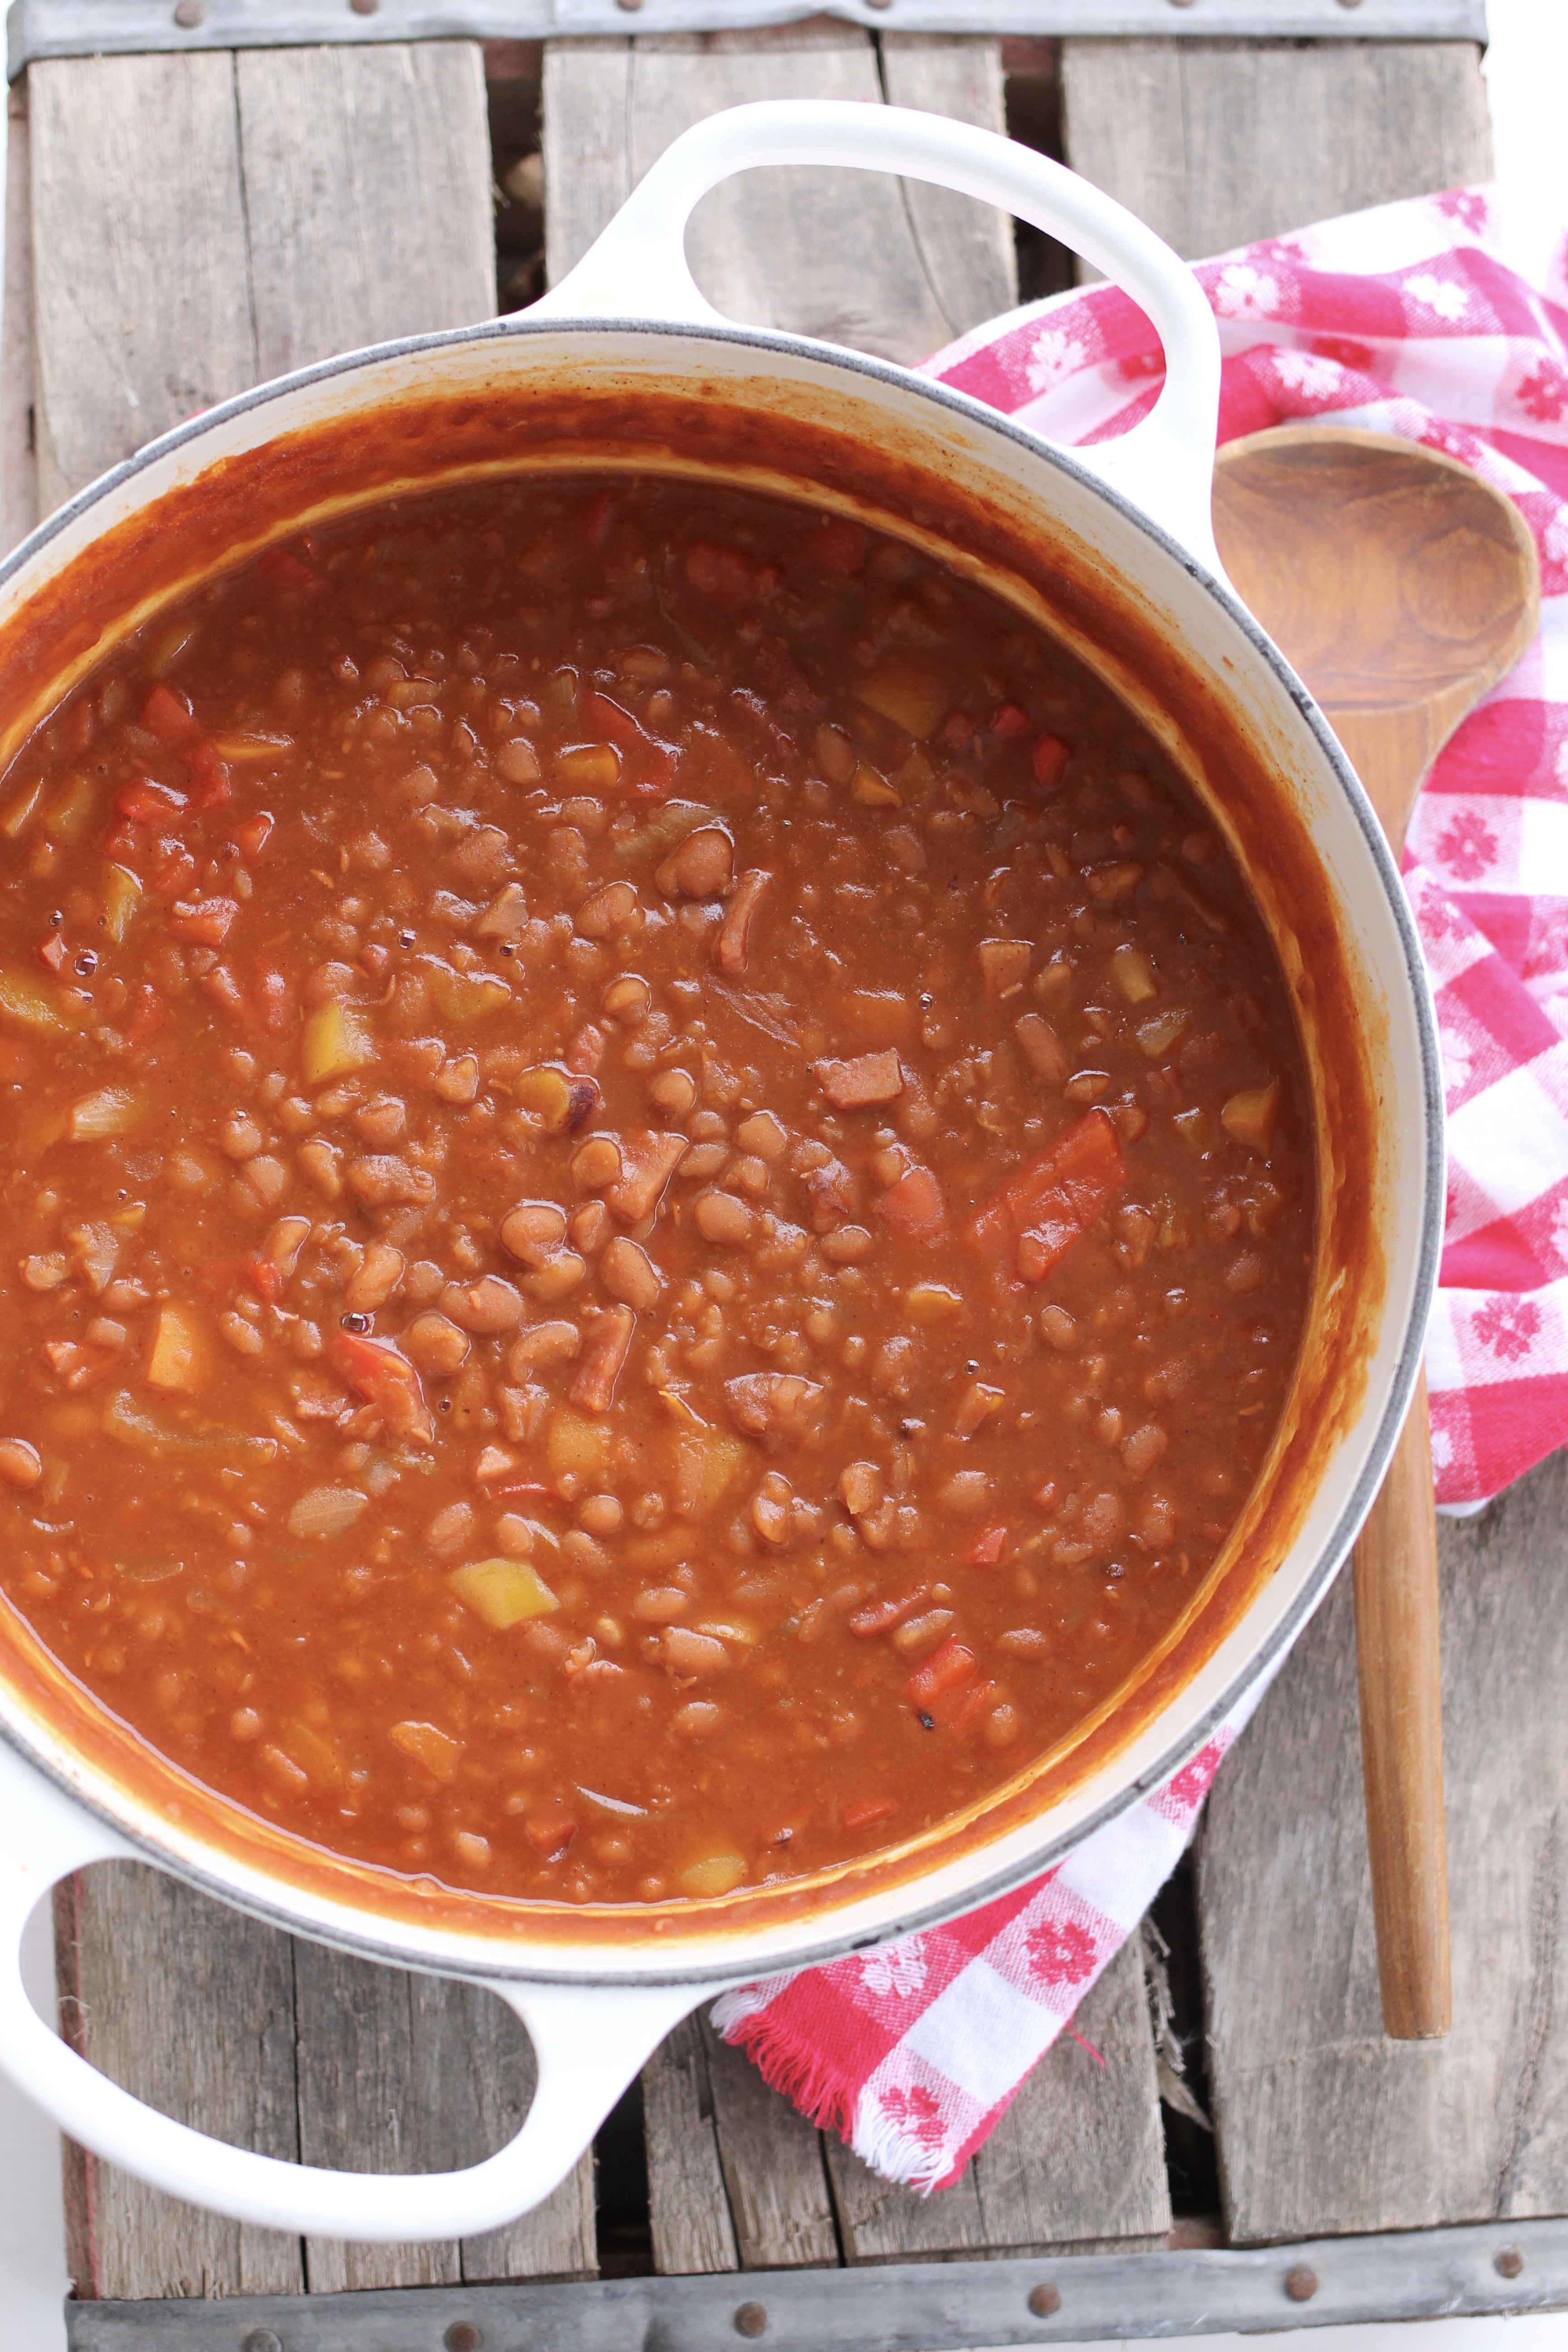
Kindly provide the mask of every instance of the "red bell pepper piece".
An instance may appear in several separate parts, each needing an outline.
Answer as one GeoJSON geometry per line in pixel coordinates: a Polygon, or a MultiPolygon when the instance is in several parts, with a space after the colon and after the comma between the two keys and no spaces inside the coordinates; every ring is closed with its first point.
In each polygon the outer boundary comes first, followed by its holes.
{"type": "Polygon", "coordinates": [[[310,563],[283,546],[268,549],[258,561],[257,572],[258,582],[274,596],[306,594],[319,590],[327,584],[325,574],[310,563]]]}
{"type": "Polygon", "coordinates": [[[416,1370],[391,1343],[374,1340],[352,1333],[339,1332],[328,1350],[329,1363],[341,1379],[380,1413],[389,1431],[429,1441],[434,1433],[416,1370]]]}
{"type": "Polygon", "coordinates": [[[184,809],[187,803],[186,795],[171,788],[155,783],[150,779],[141,777],[123,786],[115,793],[112,805],[119,814],[132,824],[151,824],[163,823],[184,809]]]}
{"type": "Polygon", "coordinates": [[[976,1662],[971,1650],[952,1637],[910,1676],[908,1687],[910,1701],[917,1711],[929,1712],[932,1704],[949,1691],[969,1681],[976,1672],[976,1662]]]}
{"type": "Polygon", "coordinates": [[[1012,740],[1029,731],[1032,722],[1026,711],[1015,702],[1003,702],[994,713],[990,723],[992,734],[1002,740],[1012,740]]]}
{"type": "Polygon", "coordinates": [[[978,1567],[994,1567],[1000,1560],[1009,1535],[1009,1528],[1004,1522],[987,1527],[978,1533],[969,1549],[968,1564],[978,1567]]]}
{"type": "Polygon", "coordinates": [[[842,1825],[847,1832],[861,1828],[892,1816],[899,1809],[896,1801],[883,1798],[867,1797],[846,1803],[841,1816],[842,1825]]]}
{"type": "Polygon", "coordinates": [[[269,812],[261,810],[236,828],[235,838],[244,856],[249,860],[258,856],[274,829],[275,820],[269,812]]]}
{"type": "Polygon", "coordinates": [[[188,701],[161,682],[153,687],[141,713],[141,725],[169,748],[177,748],[192,740],[200,731],[188,701]]]}
{"type": "Polygon", "coordinates": [[[1026,1280],[1040,1281],[1093,1224],[1127,1184],[1127,1171],[1116,1129],[1105,1113],[1097,1108],[1058,1134],[1041,1153],[1016,1171],[974,1215],[966,1230],[972,1244],[999,1257],[1013,1257],[1026,1280]]]}
{"type": "Polygon", "coordinates": [[[1036,779],[1043,790],[1053,792],[1059,784],[1070,756],[1068,748],[1049,733],[1042,733],[1032,747],[1031,761],[1036,779]]]}

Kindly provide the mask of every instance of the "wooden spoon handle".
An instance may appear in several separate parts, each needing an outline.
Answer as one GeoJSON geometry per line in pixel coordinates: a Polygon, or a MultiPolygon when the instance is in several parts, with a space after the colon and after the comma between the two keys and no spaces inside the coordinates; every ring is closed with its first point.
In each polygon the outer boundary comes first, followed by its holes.
{"type": "Polygon", "coordinates": [[[1436,2038],[1447,2033],[1452,2021],[1443,1787],[1436,1535],[1426,1388],[1423,1374],[1379,1496],[1353,1550],[1353,1577],[1363,1764],[1381,1995],[1385,2032],[1396,2039],[1436,2038]]]}

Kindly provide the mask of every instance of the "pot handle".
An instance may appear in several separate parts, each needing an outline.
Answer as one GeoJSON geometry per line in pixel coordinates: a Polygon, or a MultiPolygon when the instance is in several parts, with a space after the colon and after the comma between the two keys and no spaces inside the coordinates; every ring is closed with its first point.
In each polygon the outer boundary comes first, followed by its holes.
{"type": "Polygon", "coordinates": [[[507,2147],[461,2172],[408,2175],[350,2173],[301,2165],[229,2146],[171,2119],[116,2085],[72,2051],[32,2008],[20,1974],[20,1943],[26,1921],[59,1877],[95,1860],[149,1859],[66,1797],[0,1741],[0,2068],[74,2140],[165,2192],[232,2219],[297,2234],[373,2242],[450,2240],[494,2230],[541,2202],[571,2170],[606,2114],[662,2039],[710,1990],[690,1985],[612,1988],[479,1980],[511,2004],[527,2028],[538,2059],[538,2087],[522,2127],[507,2147]]]}
{"type": "Polygon", "coordinates": [[[1219,573],[1210,516],[1220,368],[1219,335],[1209,306],[1190,269],[1153,232],[1113,199],[1062,165],[993,131],[921,111],[849,101],[773,100],[743,105],[714,114],[685,131],[663,152],[576,268],[518,321],[577,319],[645,320],[702,326],[730,323],[700,295],[687,263],[683,238],[690,214],[704,194],[737,172],[772,164],[873,169],[935,184],[996,205],[1057,236],[1106,272],[1150,316],[1165,351],[1167,378],[1151,414],[1120,438],[1071,451],[1077,463],[1142,509],[1211,571],[1219,573]]]}

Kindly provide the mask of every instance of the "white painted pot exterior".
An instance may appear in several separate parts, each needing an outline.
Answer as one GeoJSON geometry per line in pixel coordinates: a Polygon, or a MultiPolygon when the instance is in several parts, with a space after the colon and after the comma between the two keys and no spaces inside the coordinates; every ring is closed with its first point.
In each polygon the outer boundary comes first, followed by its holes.
{"type": "MultiPolygon", "coordinates": [[[[389,1919],[237,1861],[95,1765],[0,1681],[0,2064],[77,2140],[173,2194],[240,2219],[296,2232],[396,2241],[479,2234],[537,2203],[565,2176],[622,2089],[675,2022],[721,1988],[860,1948],[969,1907],[1037,1872],[1170,1776],[1281,1654],[1321,1598],[1375,1495],[1415,1376],[1435,1276],[1443,1195],[1440,1081],[1429,996],[1402,887],[1370,807],[1309,697],[1220,578],[1207,517],[1219,366],[1215,324],[1189,272],[1143,227],[1074,175],[991,134],[888,108],[770,104],[712,118],[669,149],[572,278],[520,320],[358,353],[264,387],[179,429],[82,493],[0,567],[0,637],[40,583],[68,570],[102,535],[226,459],[323,420],[369,418],[431,383],[498,391],[543,373],[750,402],[805,399],[872,444],[918,446],[953,480],[1041,519],[1041,530],[1090,555],[1129,604],[1154,619],[1184,663],[1208,673],[1283,767],[1310,830],[1339,928],[1356,941],[1365,979],[1381,1110],[1399,1160],[1384,1217],[1385,1294],[1361,1408],[1345,1424],[1291,1548],[1214,1654],[1136,1736],[1060,1802],[890,1891],[829,1899],[787,1926],[747,1927],[743,1916],[685,1935],[676,1956],[653,1932],[530,1946],[524,1918],[509,1938],[389,1919]],[[222,2146],[144,2107],[73,2055],[28,2006],[16,1958],[23,1922],[51,1885],[68,1871],[110,1855],[147,1859],[271,1922],[379,1960],[489,1984],[523,2017],[539,2056],[539,2093],[518,2138],[481,2166],[442,2176],[360,2176],[300,2167],[222,2146]],[[1068,457],[974,402],[895,368],[797,338],[731,329],[708,308],[686,272],[680,232],[697,197],[732,170],[784,162],[866,165],[939,181],[1006,206],[1069,240],[1128,288],[1154,319],[1168,353],[1168,383],[1152,415],[1124,440],[1068,457]]],[[[1146,681],[1111,678],[1143,717],[1155,708],[1146,681]]]]}

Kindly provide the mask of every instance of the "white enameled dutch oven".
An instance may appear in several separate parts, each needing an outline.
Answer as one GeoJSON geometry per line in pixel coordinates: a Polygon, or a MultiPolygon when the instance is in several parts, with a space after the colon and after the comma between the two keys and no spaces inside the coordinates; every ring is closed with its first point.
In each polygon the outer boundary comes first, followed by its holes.
{"type": "Polygon", "coordinates": [[[971,1811],[890,1853],[795,1884],[656,1910],[524,1906],[407,1880],[322,1853],[209,1793],[146,1749],[49,1658],[0,1603],[0,2064],[75,2139],[178,2197],[287,2231],[398,2241],[480,2233],[536,2203],[563,2177],[623,2087],[677,2021],[725,1986],[845,1953],[959,1911],[1036,1873],[1180,1766],[1289,1643],[1326,1589],[1373,1496],[1411,1392],[1434,1279],[1443,1192],[1438,1067],[1427,992],[1404,896],[1373,814],[1305,691],[1220,577],[1208,519],[1219,363],[1215,325],[1189,271],[1134,218],[1071,173],[990,132],[889,108],[770,102],[710,118],[670,147],[570,278],[522,317],[353,354],[259,388],[157,441],[58,512],[0,570],[0,759],[121,634],[217,567],[308,524],[395,492],[531,468],[618,467],[744,483],[851,514],[934,551],[1076,648],[1172,751],[1251,881],[1294,992],[1312,1082],[1321,1202],[1309,1328],[1289,1408],[1263,1475],[1215,1570],[1162,1652],[1075,1738],[971,1811]],[[376,1959],[489,1985],[521,2015],[539,2054],[538,2095],[517,2138],[469,2171],[407,2178],[311,2170],[216,2143],[143,2106],[76,2057],[28,2005],[16,1958],[25,1919],[63,1874],[104,1856],[138,1856],[278,1925],[376,1959]],[[1122,439],[1069,456],[954,391],[823,343],[730,325],[701,299],[684,263],[683,229],[695,203],[730,173],[762,164],[876,168],[962,190],[1061,236],[1127,289],[1159,330],[1169,373],[1151,415],[1122,439]]]}

